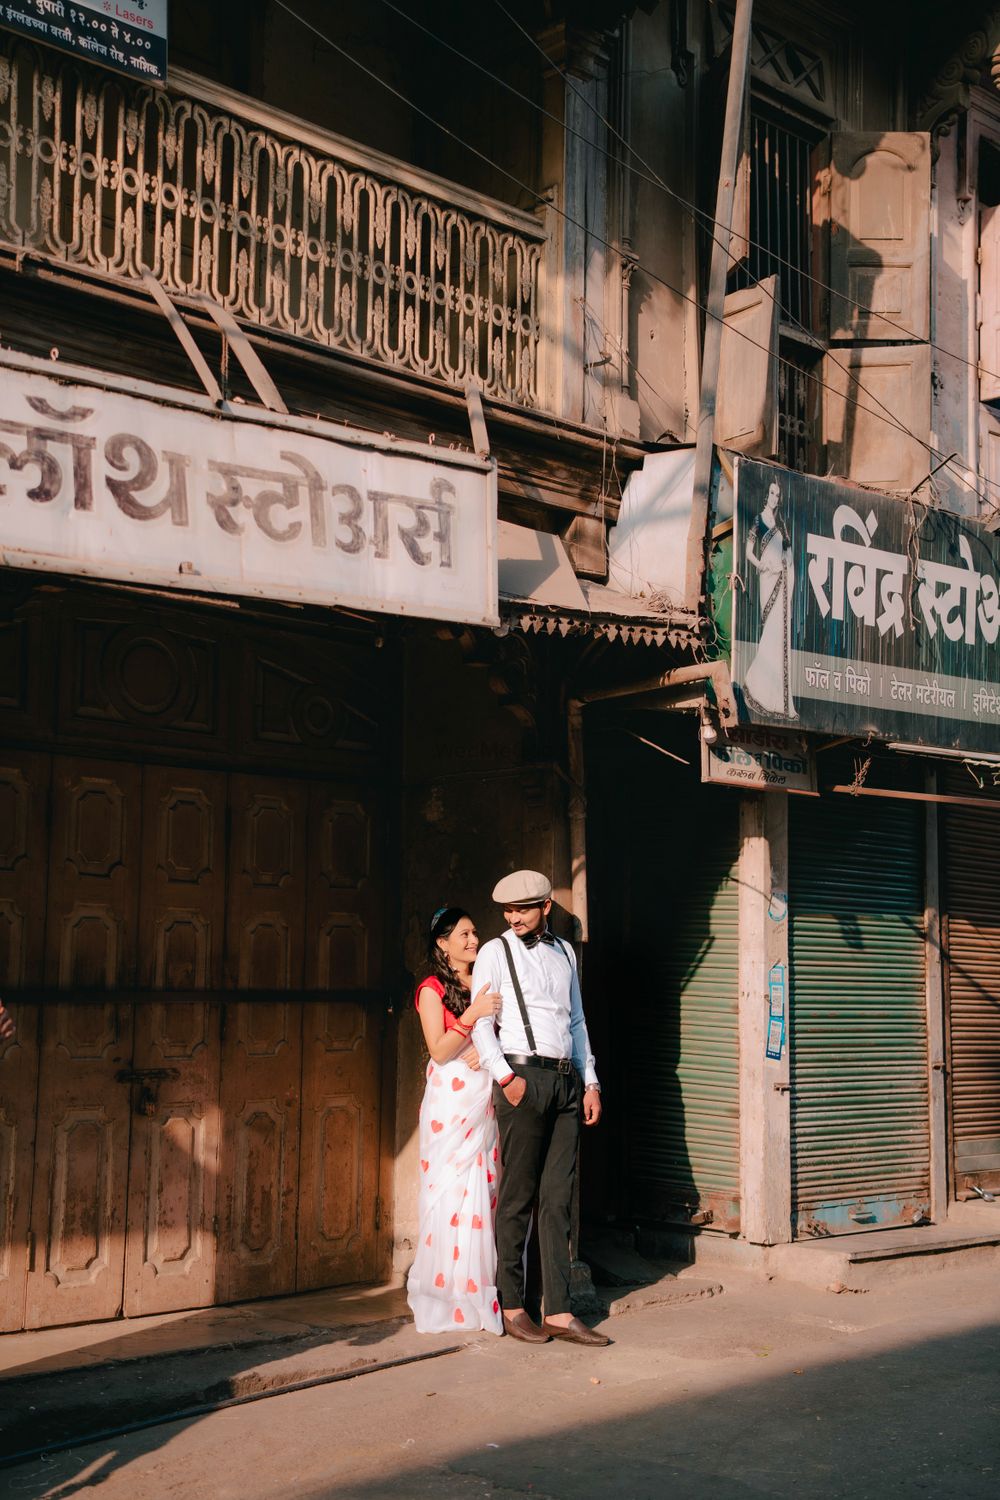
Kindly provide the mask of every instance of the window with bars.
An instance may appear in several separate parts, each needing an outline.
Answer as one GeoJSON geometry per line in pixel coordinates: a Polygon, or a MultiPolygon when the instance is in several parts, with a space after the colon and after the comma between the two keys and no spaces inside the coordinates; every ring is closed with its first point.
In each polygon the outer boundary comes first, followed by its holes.
{"type": "MultiPolygon", "coordinates": [[[[821,135],[799,120],[754,100],[751,105],[747,144],[747,201],[742,214],[747,236],[747,254],[736,268],[732,283],[734,289],[749,288],[771,276],[776,276],[781,323],[787,331],[801,334],[811,329],[813,297],[812,155],[821,135]]],[[[778,460],[798,470],[808,469],[815,456],[815,382],[810,376],[823,352],[795,338],[781,338],[781,361],[777,377],[778,460]]]]}
{"type": "Polygon", "coordinates": [[[809,328],[811,309],[812,240],[812,152],[821,136],[796,120],[765,109],[755,101],[751,107],[748,147],[749,156],[748,253],[738,273],[738,286],[749,286],[775,273],[779,278],[782,320],[799,327],[809,328]]]}

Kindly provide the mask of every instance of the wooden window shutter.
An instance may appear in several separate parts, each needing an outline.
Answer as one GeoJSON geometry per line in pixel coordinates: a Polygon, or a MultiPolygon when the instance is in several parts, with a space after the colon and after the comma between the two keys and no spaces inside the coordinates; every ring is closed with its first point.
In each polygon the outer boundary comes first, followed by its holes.
{"type": "Polygon", "coordinates": [[[889,492],[908,493],[925,477],[935,462],[928,450],[931,408],[931,351],[927,344],[903,344],[892,347],[840,347],[829,352],[822,361],[823,401],[823,435],[830,472],[889,492]],[[909,430],[905,433],[894,422],[909,430]]]}
{"type": "Polygon", "coordinates": [[[838,133],[831,137],[829,212],[830,339],[857,341],[923,341],[929,339],[930,257],[930,138],[928,133],[838,133]]]}
{"type": "Polygon", "coordinates": [[[980,399],[984,401],[1000,400],[1000,207],[984,206],[980,211],[980,226],[979,239],[980,261],[978,317],[979,327],[979,379],[980,399]]]}
{"type": "Polygon", "coordinates": [[[812,193],[811,201],[812,258],[810,292],[813,331],[819,338],[828,339],[830,322],[830,247],[831,141],[828,136],[814,147],[811,158],[812,193]]]}
{"type": "Polygon", "coordinates": [[[778,302],[778,276],[770,276],[753,287],[728,294],[724,302],[724,318],[715,422],[715,442],[720,446],[760,457],[771,457],[777,452],[778,302]]]}

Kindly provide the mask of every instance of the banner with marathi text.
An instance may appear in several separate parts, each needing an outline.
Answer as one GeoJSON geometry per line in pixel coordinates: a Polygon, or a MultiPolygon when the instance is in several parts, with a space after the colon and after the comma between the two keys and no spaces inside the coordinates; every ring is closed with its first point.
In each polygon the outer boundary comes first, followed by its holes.
{"type": "Polygon", "coordinates": [[[215,407],[209,399],[6,352],[0,353],[0,564],[217,594],[231,594],[487,625],[498,624],[496,465],[467,453],[244,406],[215,407]]]}
{"type": "Polygon", "coordinates": [[[1000,751],[1000,538],[980,524],[913,500],[891,498],[838,481],[800,474],[764,462],[736,459],[732,676],[743,721],[853,736],[874,735],[883,739],[974,751],[1000,751]]]}

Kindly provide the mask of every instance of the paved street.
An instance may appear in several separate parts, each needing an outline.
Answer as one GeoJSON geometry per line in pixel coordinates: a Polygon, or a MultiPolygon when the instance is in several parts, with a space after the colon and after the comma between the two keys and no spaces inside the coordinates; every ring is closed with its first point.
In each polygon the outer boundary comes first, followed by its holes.
{"type": "Polygon", "coordinates": [[[0,1473],[0,1494],[21,1500],[57,1500],[94,1491],[104,1500],[319,1500],[324,1497],[406,1500],[410,1497],[529,1497],[533,1500],[591,1500],[702,1496],[942,1497],[994,1500],[1000,1490],[1000,1284],[992,1269],[917,1277],[886,1290],[839,1294],[729,1276],[724,1295],[670,1308],[652,1308],[607,1320],[615,1346],[595,1353],[552,1345],[533,1350],[509,1341],[479,1340],[458,1353],[94,1444],[0,1473]]]}

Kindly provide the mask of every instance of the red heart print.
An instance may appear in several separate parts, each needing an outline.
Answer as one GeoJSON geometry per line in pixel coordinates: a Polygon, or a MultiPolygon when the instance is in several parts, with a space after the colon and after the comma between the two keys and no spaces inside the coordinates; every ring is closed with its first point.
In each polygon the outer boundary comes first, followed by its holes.
{"type": "Polygon", "coordinates": [[[482,1218],[478,1215],[473,1215],[471,1226],[474,1230],[481,1230],[483,1226],[482,1218]]]}
{"type": "Polygon", "coordinates": [[[487,1171],[487,1180],[488,1184],[492,1183],[494,1179],[493,1174],[487,1171]]]}
{"type": "Polygon", "coordinates": [[[469,1278],[467,1282],[467,1292],[470,1294],[477,1294],[479,1289],[474,1279],[469,1278]]]}
{"type": "Polygon", "coordinates": [[[428,1171],[429,1167],[429,1161],[421,1159],[421,1167],[424,1172],[428,1171]]]}
{"type": "Polygon", "coordinates": [[[454,1314],[454,1321],[459,1324],[464,1324],[464,1316],[460,1308],[456,1308],[454,1314]]]}
{"type": "Polygon", "coordinates": [[[451,1227],[457,1227],[459,1223],[459,1217],[457,1212],[453,1214],[453,1215],[450,1221],[451,1227]]]}
{"type": "Polygon", "coordinates": [[[434,1133],[438,1133],[444,1129],[443,1122],[432,1120],[431,1123],[431,1128],[434,1133]]]}
{"type": "Polygon", "coordinates": [[[457,1261],[459,1258],[459,1247],[456,1245],[453,1252],[453,1259],[457,1261]]]}
{"type": "Polygon", "coordinates": [[[498,1153],[497,1148],[494,1148],[492,1152],[492,1158],[494,1163],[496,1163],[498,1159],[498,1153]]]}
{"type": "Polygon", "coordinates": [[[432,1234],[429,1233],[426,1238],[425,1242],[426,1246],[430,1247],[432,1243],[432,1234]]]}
{"type": "Polygon", "coordinates": [[[445,1284],[444,1273],[439,1272],[435,1278],[434,1285],[439,1288],[443,1288],[445,1284]]]}
{"type": "Polygon", "coordinates": [[[494,1314],[499,1313],[499,1304],[497,1300],[494,1300],[492,1306],[494,1314]]]}
{"type": "Polygon", "coordinates": [[[458,1078],[453,1078],[451,1086],[453,1091],[457,1092],[465,1087],[464,1081],[458,1078]]]}
{"type": "Polygon", "coordinates": [[[481,1168],[483,1165],[483,1157],[481,1151],[477,1157],[477,1166],[481,1168]]]}

